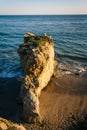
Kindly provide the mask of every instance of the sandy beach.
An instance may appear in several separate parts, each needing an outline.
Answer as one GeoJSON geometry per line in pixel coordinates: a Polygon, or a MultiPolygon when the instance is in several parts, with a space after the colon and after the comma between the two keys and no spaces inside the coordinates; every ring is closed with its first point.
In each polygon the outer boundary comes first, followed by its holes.
{"type": "Polygon", "coordinates": [[[8,79],[0,79],[0,117],[3,117],[17,123],[21,123],[25,126],[27,130],[65,130],[68,128],[69,130],[74,129],[74,130],[77,129],[77,128],[82,130],[87,128],[87,121],[86,117],[87,113],[87,77],[86,73],[85,73],[80,76],[70,75],[63,75],[62,77],[54,78],[50,81],[47,87],[43,90],[41,95],[40,98],[40,110],[42,117],[43,122],[42,122],[41,126],[40,124],[29,124],[22,122],[19,118],[21,114],[22,106],[18,104],[16,100],[19,94],[21,84],[18,80],[14,78],[8,79]]]}

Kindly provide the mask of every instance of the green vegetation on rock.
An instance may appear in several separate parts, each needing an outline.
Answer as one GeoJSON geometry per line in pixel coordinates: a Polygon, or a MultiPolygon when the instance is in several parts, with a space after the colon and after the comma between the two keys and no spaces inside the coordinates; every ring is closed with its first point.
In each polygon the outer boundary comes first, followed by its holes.
{"type": "Polygon", "coordinates": [[[21,44],[20,47],[25,47],[26,46],[27,47],[32,44],[32,46],[37,47],[41,45],[44,45],[46,42],[51,43],[54,41],[49,37],[51,36],[28,36],[26,37],[25,35],[24,40],[24,44],[21,44]]]}

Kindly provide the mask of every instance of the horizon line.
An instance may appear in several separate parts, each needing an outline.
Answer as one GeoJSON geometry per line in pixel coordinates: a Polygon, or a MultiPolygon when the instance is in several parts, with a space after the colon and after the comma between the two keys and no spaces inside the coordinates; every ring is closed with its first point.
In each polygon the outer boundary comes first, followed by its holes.
{"type": "Polygon", "coordinates": [[[31,15],[87,15],[87,13],[81,13],[79,14],[0,14],[0,16],[5,16],[12,15],[10,16],[15,15],[13,16],[19,15],[17,16],[21,15],[23,16],[24,15],[26,16],[31,15]]]}

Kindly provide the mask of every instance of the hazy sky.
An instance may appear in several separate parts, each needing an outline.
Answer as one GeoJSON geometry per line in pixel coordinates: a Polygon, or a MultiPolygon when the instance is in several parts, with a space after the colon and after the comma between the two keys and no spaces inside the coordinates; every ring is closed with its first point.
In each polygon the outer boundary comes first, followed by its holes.
{"type": "Polygon", "coordinates": [[[25,14],[29,15],[27,14],[87,14],[87,0],[0,0],[0,14],[25,14]]]}

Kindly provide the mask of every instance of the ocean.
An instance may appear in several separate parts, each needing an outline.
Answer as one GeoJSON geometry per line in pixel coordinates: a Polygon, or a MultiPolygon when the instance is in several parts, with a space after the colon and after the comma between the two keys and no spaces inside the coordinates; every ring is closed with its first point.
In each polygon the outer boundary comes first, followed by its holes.
{"type": "Polygon", "coordinates": [[[0,78],[4,78],[19,77],[23,76],[23,73],[20,64],[20,59],[17,53],[17,50],[20,44],[24,42],[23,40],[23,36],[26,32],[30,32],[34,33],[38,35],[43,35],[41,34],[45,33],[52,36],[54,42],[55,50],[55,59],[58,60],[58,69],[57,67],[58,73],[66,73],[68,74],[80,72],[87,71],[87,15],[40,15],[14,16],[8,15],[6,16],[0,16],[0,78]]]}

